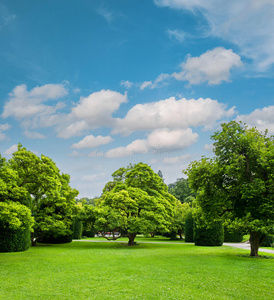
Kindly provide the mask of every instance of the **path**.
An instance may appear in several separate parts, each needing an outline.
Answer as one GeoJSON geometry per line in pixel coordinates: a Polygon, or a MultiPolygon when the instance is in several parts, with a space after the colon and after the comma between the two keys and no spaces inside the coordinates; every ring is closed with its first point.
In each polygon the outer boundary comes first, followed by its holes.
{"type": "MultiPolygon", "coordinates": [[[[227,246],[239,248],[243,249],[250,250],[250,245],[246,243],[223,243],[224,246],[227,246]]],[[[160,242],[154,241],[156,242],[150,241],[145,242],[143,241],[138,241],[139,245],[141,243],[160,244],[179,244],[183,245],[188,243],[170,242],[160,242]]],[[[127,241],[121,241],[117,240],[113,241],[103,240],[74,240],[72,241],[95,242],[114,242],[123,243],[127,243],[127,241]]],[[[270,253],[274,254],[274,250],[268,249],[261,249],[260,247],[259,252],[263,252],[270,253]]]]}

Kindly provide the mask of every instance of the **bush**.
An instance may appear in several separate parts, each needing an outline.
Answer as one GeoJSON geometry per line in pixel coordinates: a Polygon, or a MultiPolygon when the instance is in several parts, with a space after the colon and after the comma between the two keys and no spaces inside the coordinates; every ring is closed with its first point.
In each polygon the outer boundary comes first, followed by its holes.
{"type": "Polygon", "coordinates": [[[82,221],[80,220],[75,220],[73,224],[73,236],[72,234],[73,239],[81,239],[82,233],[82,226],[83,228],[82,221]]]}
{"type": "Polygon", "coordinates": [[[233,242],[238,243],[242,242],[244,234],[242,230],[230,229],[224,227],[224,242],[233,242]]]}
{"type": "Polygon", "coordinates": [[[216,222],[208,228],[204,225],[198,227],[196,224],[194,227],[194,239],[195,245],[200,246],[222,246],[224,239],[224,230],[222,222],[218,221],[220,222],[216,222]]]}
{"type": "Polygon", "coordinates": [[[263,247],[274,247],[272,246],[274,243],[274,236],[266,236],[265,240],[264,241],[261,245],[263,247]]]}
{"type": "Polygon", "coordinates": [[[193,234],[194,226],[194,221],[193,219],[192,212],[189,212],[186,217],[185,224],[185,242],[194,242],[193,234]]]}
{"type": "Polygon", "coordinates": [[[41,243],[54,244],[68,243],[72,242],[72,235],[61,235],[57,236],[45,235],[43,237],[39,237],[37,240],[37,242],[41,243]]]}
{"type": "Polygon", "coordinates": [[[12,202],[0,202],[0,252],[14,252],[23,251],[27,250],[30,246],[30,230],[33,224],[33,219],[31,215],[30,209],[20,203],[10,201],[12,202]]]}
{"type": "Polygon", "coordinates": [[[0,227],[0,252],[14,252],[25,251],[29,249],[30,245],[30,231],[29,229],[17,230],[6,228],[1,224],[0,227]]]}

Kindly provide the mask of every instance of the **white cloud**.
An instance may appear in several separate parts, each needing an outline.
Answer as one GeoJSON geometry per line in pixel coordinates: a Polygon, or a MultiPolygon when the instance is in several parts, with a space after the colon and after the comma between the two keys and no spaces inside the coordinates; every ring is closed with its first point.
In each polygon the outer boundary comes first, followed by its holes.
{"type": "Polygon", "coordinates": [[[22,133],[27,137],[31,139],[42,139],[46,138],[46,136],[37,132],[25,131],[22,133]]]}
{"type": "Polygon", "coordinates": [[[58,137],[64,138],[66,139],[71,137],[78,136],[82,135],[89,127],[86,121],[78,121],[68,125],[64,128],[59,128],[58,137]]]}
{"type": "Polygon", "coordinates": [[[264,71],[274,63],[274,20],[273,16],[274,12],[274,0],[268,0],[218,0],[154,0],[156,5],[170,7],[174,9],[187,10],[194,12],[199,11],[208,22],[208,29],[206,34],[210,36],[218,37],[233,43],[239,47],[241,54],[253,60],[258,71],[264,71]]]}
{"type": "Polygon", "coordinates": [[[10,156],[15,152],[17,151],[18,147],[19,146],[15,144],[13,145],[3,153],[5,153],[5,155],[10,156]]]}
{"type": "Polygon", "coordinates": [[[159,129],[154,131],[149,135],[147,139],[138,139],[134,141],[125,147],[119,147],[110,150],[106,152],[105,156],[108,158],[117,158],[130,156],[138,154],[146,154],[150,152],[153,153],[165,153],[169,151],[174,151],[186,148],[196,142],[198,138],[198,134],[192,132],[192,129],[188,128],[186,129],[177,129],[173,130],[165,129],[159,129]]]}
{"type": "Polygon", "coordinates": [[[98,14],[102,16],[108,23],[110,23],[114,20],[114,16],[113,12],[112,12],[106,8],[102,6],[103,7],[101,7],[96,10],[98,14]]]}
{"type": "Polygon", "coordinates": [[[96,137],[92,135],[88,135],[90,136],[87,136],[79,142],[72,145],[71,148],[80,149],[89,148],[93,148],[110,143],[110,142],[114,140],[109,136],[106,136],[104,137],[100,135],[96,137]]]}
{"type": "Polygon", "coordinates": [[[159,87],[160,86],[164,84],[166,84],[166,80],[171,77],[169,76],[171,75],[162,73],[153,81],[145,81],[140,85],[140,89],[143,90],[146,88],[154,89],[159,87]]]}
{"type": "Polygon", "coordinates": [[[127,102],[127,94],[122,94],[114,91],[108,90],[103,90],[91,94],[85,98],[81,98],[78,105],[72,109],[72,116],[79,120],[85,121],[89,126],[91,128],[95,128],[99,126],[112,126],[113,122],[112,114],[119,109],[120,105],[127,102]]]}
{"type": "Polygon", "coordinates": [[[123,80],[120,82],[121,86],[123,86],[128,89],[132,87],[134,84],[134,83],[127,80],[125,80],[127,81],[123,80]]]}
{"type": "Polygon", "coordinates": [[[89,152],[87,156],[90,158],[94,158],[103,157],[104,155],[104,153],[100,151],[96,150],[95,151],[89,152]]]}
{"type": "Polygon", "coordinates": [[[6,139],[7,139],[7,137],[5,133],[2,132],[9,130],[11,127],[8,123],[5,124],[0,124],[0,141],[2,141],[6,139]]]}
{"type": "Polygon", "coordinates": [[[225,105],[209,98],[205,99],[201,98],[197,100],[193,99],[188,100],[184,98],[177,100],[173,97],[168,99],[150,103],[136,105],[128,111],[127,115],[122,119],[116,119],[116,123],[112,133],[120,133],[126,135],[130,134],[135,131],[142,130],[154,130],[162,128],[175,129],[185,129],[189,127],[197,127],[201,126],[208,127],[213,127],[218,120],[233,116],[234,112],[234,107],[227,110],[225,105]]]}
{"type": "Polygon", "coordinates": [[[164,151],[170,150],[171,151],[182,149],[186,148],[193,144],[197,142],[198,138],[198,134],[191,131],[193,130],[189,128],[185,129],[174,129],[172,130],[164,128],[165,129],[158,129],[154,131],[148,136],[147,143],[148,148],[153,150],[164,151]]]}
{"type": "Polygon", "coordinates": [[[107,151],[105,155],[108,158],[118,158],[122,157],[131,156],[135,154],[144,154],[148,152],[147,144],[146,140],[143,140],[139,139],[132,142],[132,143],[125,147],[120,147],[107,151]]]}
{"type": "Polygon", "coordinates": [[[9,95],[9,99],[4,106],[4,110],[2,116],[3,118],[12,117],[22,122],[25,127],[33,126],[31,127],[37,127],[42,125],[42,123],[47,126],[53,123],[49,124],[49,121],[56,111],[64,107],[64,104],[59,102],[55,105],[45,105],[44,102],[51,100],[55,100],[65,96],[68,93],[65,86],[61,84],[48,84],[40,87],[36,87],[29,91],[27,91],[27,86],[23,84],[15,87],[9,95]]]}
{"type": "Polygon", "coordinates": [[[213,85],[219,84],[223,81],[229,81],[230,74],[230,70],[234,67],[239,67],[242,65],[241,58],[230,49],[230,50],[225,49],[221,47],[218,47],[205,53],[198,57],[188,57],[186,61],[181,65],[182,71],[178,73],[173,74],[174,78],[178,80],[187,81],[191,84],[199,84],[204,82],[208,82],[208,84],[213,85]]]}
{"type": "Polygon", "coordinates": [[[186,38],[188,35],[187,33],[181,30],[176,29],[174,30],[169,30],[171,29],[167,30],[167,32],[168,36],[172,39],[175,38],[176,40],[180,42],[184,42],[186,38]]]}
{"type": "Polygon", "coordinates": [[[247,115],[241,115],[237,116],[236,121],[241,121],[245,122],[248,126],[255,127],[260,131],[264,132],[267,128],[270,134],[274,134],[274,106],[268,106],[270,107],[265,107],[261,109],[257,109],[252,112],[251,114],[247,115]]]}

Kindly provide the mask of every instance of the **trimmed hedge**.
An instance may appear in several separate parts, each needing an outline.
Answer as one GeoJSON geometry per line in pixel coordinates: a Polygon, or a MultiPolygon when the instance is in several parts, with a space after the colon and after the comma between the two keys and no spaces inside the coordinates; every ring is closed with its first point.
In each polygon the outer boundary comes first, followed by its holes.
{"type": "Polygon", "coordinates": [[[44,235],[43,237],[39,237],[37,240],[37,242],[41,243],[54,244],[68,243],[72,242],[72,235],[61,235],[53,237],[54,236],[48,235],[44,235]]]}
{"type": "Polygon", "coordinates": [[[189,212],[186,217],[185,224],[185,242],[194,242],[194,220],[192,214],[192,212],[189,212]]]}
{"type": "Polygon", "coordinates": [[[194,239],[195,245],[200,246],[222,246],[224,239],[224,230],[222,222],[215,222],[209,229],[205,226],[201,226],[197,227],[195,224],[194,228],[194,239]]]}
{"type": "Polygon", "coordinates": [[[29,249],[30,245],[30,230],[28,229],[18,230],[20,229],[12,229],[5,227],[2,225],[0,225],[0,252],[14,252],[25,251],[29,249]]]}
{"type": "Polygon", "coordinates": [[[242,230],[230,229],[229,229],[225,227],[224,230],[224,242],[238,242],[238,243],[242,242],[244,234],[242,230]]]}
{"type": "Polygon", "coordinates": [[[82,231],[83,225],[81,220],[75,220],[73,224],[73,236],[72,234],[73,239],[81,239],[82,235],[82,231]]]}

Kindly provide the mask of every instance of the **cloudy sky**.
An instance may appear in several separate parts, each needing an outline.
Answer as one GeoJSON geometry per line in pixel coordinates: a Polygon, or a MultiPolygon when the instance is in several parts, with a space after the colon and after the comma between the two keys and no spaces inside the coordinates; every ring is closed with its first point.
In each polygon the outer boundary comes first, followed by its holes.
{"type": "Polygon", "coordinates": [[[39,156],[43,154],[53,159],[61,171],[71,175],[71,184],[80,191],[80,197],[99,196],[106,182],[110,180],[113,172],[120,167],[141,161],[150,164],[156,173],[161,169],[166,183],[174,182],[191,161],[212,155],[210,135],[219,128],[221,123],[236,119],[262,130],[268,129],[274,135],[274,0],[91,0],[0,0],[0,154],[9,159],[19,143],[39,156]]]}

